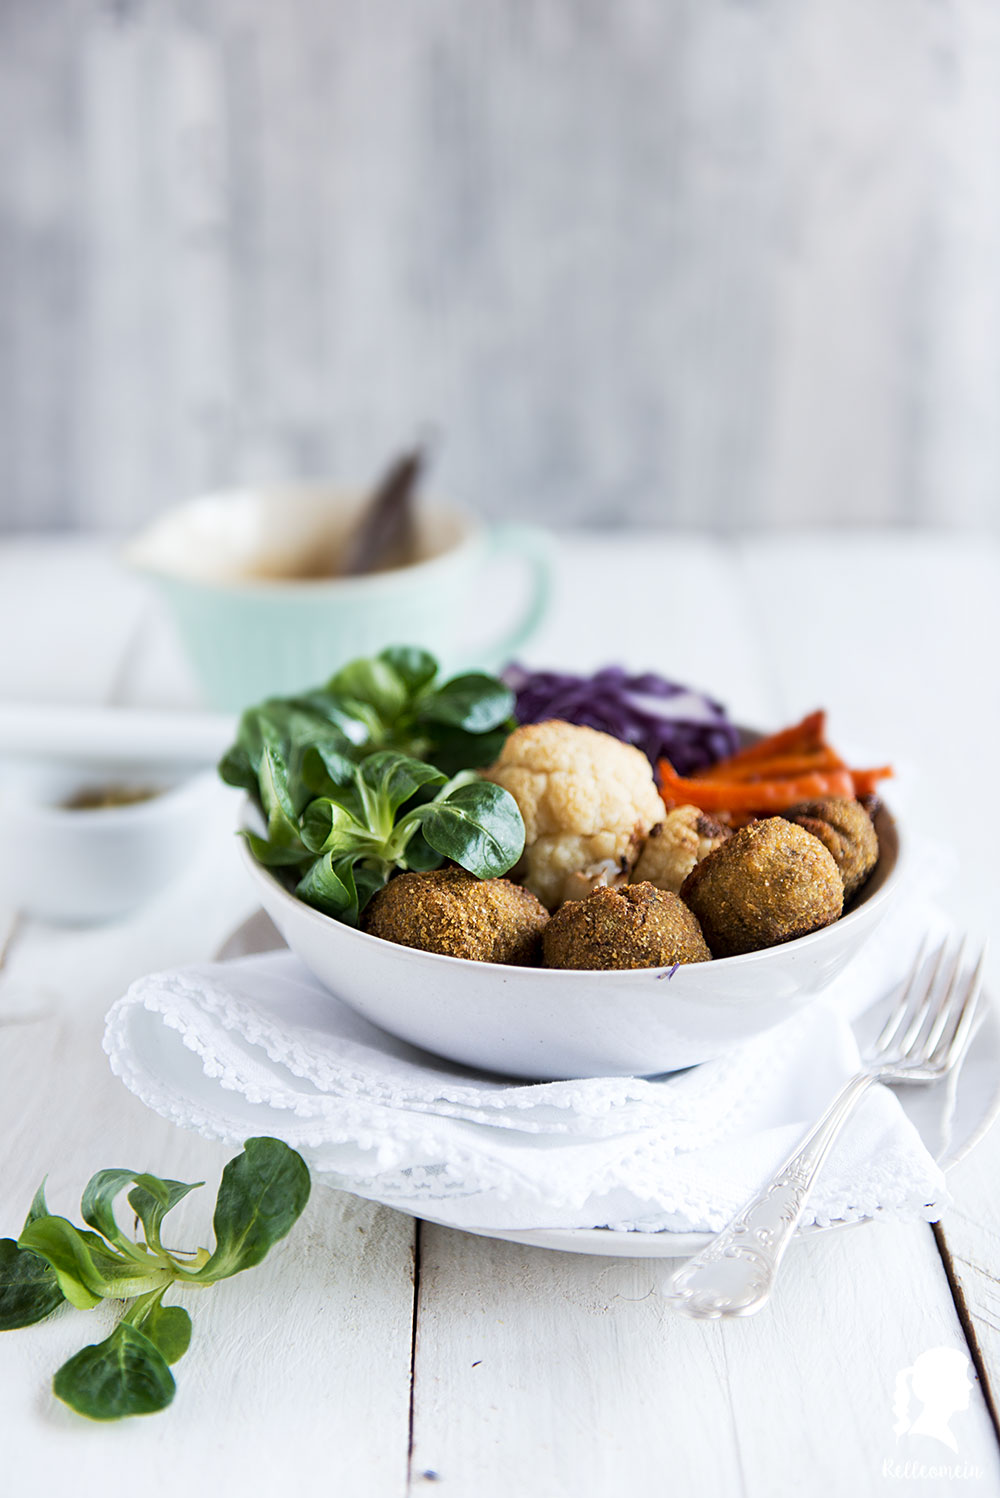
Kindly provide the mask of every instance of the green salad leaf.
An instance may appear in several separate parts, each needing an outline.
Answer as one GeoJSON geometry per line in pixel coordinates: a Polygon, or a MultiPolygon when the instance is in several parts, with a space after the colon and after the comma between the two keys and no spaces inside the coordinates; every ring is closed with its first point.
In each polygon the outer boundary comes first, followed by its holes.
{"type": "Polygon", "coordinates": [[[397,675],[403,682],[411,697],[415,697],[432,683],[438,674],[438,664],[434,656],[419,647],[409,646],[397,646],[388,648],[381,653],[381,658],[397,675]]]}
{"type": "Polygon", "coordinates": [[[294,849],[300,846],[296,810],[292,801],[287,764],[279,748],[271,744],[264,744],[258,773],[262,805],[267,819],[269,841],[280,847],[294,849]]]}
{"type": "Polygon", "coordinates": [[[365,872],[358,866],[357,871],[350,855],[338,858],[330,852],[315,861],[294,891],[304,902],[325,913],[350,925],[356,926],[367,899],[382,885],[381,877],[376,870],[370,870],[367,882],[362,878],[359,891],[359,877],[365,872]]]}
{"type": "Polygon", "coordinates": [[[481,781],[460,785],[447,798],[438,799],[413,814],[419,818],[424,837],[429,845],[439,853],[484,879],[498,877],[507,872],[520,857],[524,847],[525,829],[517,804],[506,791],[491,782],[481,781]]]}
{"type": "Polygon", "coordinates": [[[481,735],[504,724],[512,713],[512,692],[502,681],[482,673],[471,673],[452,679],[422,701],[421,716],[425,723],[445,724],[455,729],[461,729],[470,735],[481,735]]]}
{"type": "Polygon", "coordinates": [[[339,698],[365,723],[378,725],[384,729],[400,720],[414,695],[413,678],[408,679],[383,655],[370,658],[360,658],[343,667],[330,679],[327,689],[332,696],[339,698]]]}
{"type": "Polygon", "coordinates": [[[445,784],[447,777],[432,765],[392,751],[378,751],[364,758],[357,771],[356,780],[366,814],[371,822],[376,823],[386,838],[391,835],[394,819],[401,806],[425,786],[439,786],[445,784]]]}
{"type": "Polygon", "coordinates": [[[359,798],[352,798],[354,805],[345,805],[346,797],[336,800],[331,797],[317,797],[305,810],[301,824],[303,842],[316,855],[328,854],[335,857],[345,854],[368,838],[374,848],[380,841],[375,832],[370,830],[359,798]]]}
{"type": "Polygon", "coordinates": [[[242,833],[252,854],[302,900],[336,919],[356,926],[369,900],[397,870],[431,870],[449,858],[482,879],[506,874],[523,852],[524,828],[516,802],[502,789],[472,773],[495,759],[512,726],[513,693],[501,680],[475,671],[440,682],[435,658],[417,647],[397,646],[347,664],[323,687],[286,699],[272,699],[244,712],[236,741],[219,764],[222,779],[249,791],[266,825],[266,836],[249,828],[242,833]]]}
{"type": "MultiPolygon", "coordinates": [[[[9,1238],[0,1239],[0,1330],[13,1329],[33,1324],[43,1319],[66,1300],[57,1277],[48,1261],[9,1238]]],[[[25,1221],[25,1228],[37,1220],[49,1216],[45,1195],[44,1181],[35,1193],[25,1221]]]]}
{"type": "Polygon", "coordinates": [[[158,1293],[143,1309],[134,1324],[156,1347],[168,1364],[172,1364],[179,1360],[189,1348],[192,1334],[192,1322],[189,1313],[181,1306],[162,1306],[162,1292],[158,1293]]]}
{"type": "Polygon", "coordinates": [[[203,1287],[260,1263],[271,1247],[288,1233],[304,1209],[310,1193],[309,1171],[299,1155],[278,1139],[259,1137],[246,1140],[243,1153],[226,1164],[214,1213],[215,1250],[166,1250],[161,1239],[163,1219],[196,1185],[120,1168],[95,1173],[84,1191],[81,1207],[87,1230],[48,1212],[43,1187],[35,1196],[19,1241],[0,1239],[0,1331],[22,1327],[41,1320],[66,1300],[81,1309],[91,1309],[105,1299],[127,1302],[123,1318],[107,1340],[84,1348],[58,1370],[52,1386],[57,1396],[81,1414],[99,1421],[163,1410],[172,1400],[176,1386],[169,1367],[187,1352],[193,1330],[186,1308],[162,1304],[166,1291],[177,1283],[203,1287]],[[131,1184],[128,1200],[145,1235],[145,1242],[128,1238],[114,1215],[114,1199],[131,1184]]]}
{"type": "Polygon", "coordinates": [[[129,1204],[142,1224],[148,1246],[158,1252],[162,1251],[161,1230],[164,1217],[192,1191],[199,1188],[204,1182],[188,1183],[162,1178],[146,1173],[140,1173],[133,1176],[134,1186],[128,1197],[129,1204]]]}
{"type": "Polygon", "coordinates": [[[273,843],[247,829],[241,829],[240,834],[245,840],[258,862],[267,867],[288,869],[299,868],[309,862],[309,849],[305,846],[284,846],[273,843]]]}
{"type": "Polygon", "coordinates": [[[18,1245],[44,1257],[53,1268],[64,1297],[79,1309],[91,1309],[105,1298],[126,1300],[169,1282],[169,1271],[146,1254],[144,1264],[137,1263],[135,1256],[119,1253],[99,1235],[81,1230],[60,1215],[38,1219],[25,1226],[18,1245]]]}
{"type": "Polygon", "coordinates": [[[217,1247],[206,1263],[189,1277],[206,1283],[230,1276],[260,1262],[275,1243],[287,1235],[307,1203],[310,1192],[310,1173],[298,1153],[286,1147],[275,1150],[276,1141],[267,1137],[246,1140],[243,1153],[225,1166],[218,1194],[213,1222],[217,1247]]]}
{"type": "Polygon", "coordinates": [[[120,1228],[114,1215],[113,1204],[115,1199],[126,1186],[133,1184],[136,1178],[135,1172],[125,1169],[102,1170],[93,1176],[84,1191],[81,1203],[81,1214],[86,1223],[122,1253],[139,1261],[147,1257],[145,1250],[134,1243],[120,1228]]]}
{"type": "Polygon", "coordinates": [[[33,1252],[20,1247],[12,1238],[0,1239],[0,1331],[31,1325],[43,1319],[64,1302],[65,1297],[54,1271],[48,1261],[33,1252]]]}
{"type": "Polygon", "coordinates": [[[257,797],[259,793],[257,772],[250,755],[244,744],[238,743],[230,747],[219,762],[218,771],[222,780],[227,784],[245,791],[253,797],[257,797]]]}
{"type": "Polygon", "coordinates": [[[50,1215],[46,1202],[45,1191],[45,1184],[44,1180],[37,1190],[30,1206],[25,1222],[25,1226],[39,1218],[50,1215]]]}
{"type": "Polygon", "coordinates": [[[274,769],[263,764],[267,748],[283,760],[296,813],[301,810],[300,793],[323,794],[329,787],[320,783],[324,770],[334,784],[346,784],[348,764],[379,748],[438,764],[441,750],[447,754],[446,774],[461,768],[479,768],[493,762],[499,745],[513,727],[514,694],[501,680],[483,673],[467,673],[439,683],[436,659],[417,647],[397,646],[344,665],[324,686],[287,698],[273,698],[246,710],[240,720],[236,741],[222,758],[218,771],[225,782],[245,790],[267,811],[261,776],[270,781],[274,769]]]}
{"type": "Polygon", "coordinates": [[[81,1414],[95,1420],[113,1420],[129,1416],[155,1413],[167,1407],[173,1399],[176,1386],[165,1356],[148,1336],[127,1322],[121,1322],[104,1342],[85,1347],[58,1370],[53,1381],[53,1390],[57,1397],[81,1414]]]}

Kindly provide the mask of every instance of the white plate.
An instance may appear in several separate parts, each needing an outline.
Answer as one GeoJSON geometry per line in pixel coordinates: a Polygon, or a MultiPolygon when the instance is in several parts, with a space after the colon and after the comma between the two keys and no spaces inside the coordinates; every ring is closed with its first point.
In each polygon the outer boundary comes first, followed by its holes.
{"type": "MultiPolygon", "coordinates": [[[[1000,1114],[1000,1015],[993,999],[985,995],[975,1036],[960,1070],[938,1086],[902,1088],[895,1094],[931,1154],[945,1172],[965,1157],[983,1137],[1000,1114]]],[[[713,1235],[706,1233],[655,1232],[617,1232],[605,1228],[514,1230],[462,1228],[466,1232],[536,1247],[605,1256],[649,1258],[687,1257],[708,1244],[713,1235]]],[[[265,911],[260,910],[232,933],[216,956],[220,961],[283,948],[284,942],[265,911]]],[[[826,1227],[813,1225],[800,1230],[803,1236],[864,1223],[833,1223],[826,1227]]],[[[871,1011],[860,1021],[859,1033],[876,1032],[877,1015],[871,1011]]],[[[445,1226],[454,1225],[425,1212],[408,1214],[445,1226]]]]}

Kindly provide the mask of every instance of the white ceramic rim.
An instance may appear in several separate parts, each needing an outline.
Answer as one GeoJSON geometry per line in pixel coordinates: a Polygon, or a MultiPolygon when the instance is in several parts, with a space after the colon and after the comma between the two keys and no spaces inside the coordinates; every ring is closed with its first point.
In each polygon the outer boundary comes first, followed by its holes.
{"type": "MultiPolygon", "coordinates": [[[[183,808],[188,801],[202,799],[210,789],[214,791],[219,782],[215,770],[204,770],[189,774],[139,800],[119,805],[91,807],[73,807],[41,801],[33,801],[31,807],[32,816],[42,823],[91,829],[126,826],[131,823],[152,822],[168,819],[183,808]]],[[[94,766],[87,772],[80,773],[67,767],[67,775],[83,789],[109,782],[116,776],[119,781],[142,780],[146,775],[152,781],[169,772],[164,769],[122,768],[112,774],[94,766]]]]}
{"type": "MultiPolygon", "coordinates": [[[[400,577],[425,579],[438,571],[443,571],[479,548],[488,533],[486,527],[461,508],[431,499],[423,503],[424,513],[456,521],[461,529],[460,539],[445,550],[419,561],[383,571],[359,576],[335,578],[302,578],[210,579],[189,575],[170,567],[158,566],[135,554],[157,523],[205,500],[235,498],[252,490],[254,486],[248,484],[245,488],[207,492],[170,508],[123,547],[120,556],[132,570],[194,590],[251,597],[308,594],[311,598],[328,593],[343,594],[377,592],[398,588],[400,577]]],[[[357,495],[363,492],[346,486],[332,487],[317,480],[307,480],[291,484],[258,486],[261,494],[287,492],[317,496],[357,495]]]]}

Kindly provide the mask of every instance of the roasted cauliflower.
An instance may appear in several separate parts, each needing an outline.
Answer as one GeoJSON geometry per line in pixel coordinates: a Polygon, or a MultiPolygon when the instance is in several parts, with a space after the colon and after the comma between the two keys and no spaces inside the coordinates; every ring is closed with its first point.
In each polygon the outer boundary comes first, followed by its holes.
{"type": "Polygon", "coordinates": [[[484,773],[514,796],[527,829],[524,855],[510,875],[536,894],[549,909],[587,892],[586,879],[611,865],[629,868],[640,841],[665,814],[648,759],[640,750],[590,728],[554,720],[520,727],[508,737],[497,763],[484,773]]]}
{"type": "Polygon", "coordinates": [[[648,882],[662,890],[677,894],[685,879],[697,863],[731,835],[731,831],[695,806],[683,805],[671,810],[664,820],[651,829],[632,872],[632,882],[648,882]]]}

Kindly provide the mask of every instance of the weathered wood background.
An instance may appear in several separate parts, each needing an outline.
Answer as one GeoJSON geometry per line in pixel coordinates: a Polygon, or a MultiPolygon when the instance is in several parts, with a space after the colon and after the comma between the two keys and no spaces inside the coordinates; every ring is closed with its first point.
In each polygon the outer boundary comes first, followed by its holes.
{"type": "Polygon", "coordinates": [[[426,426],[440,432],[439,487],[481,510],[570,522],[695,524],[716,528],[847,522],[996,526],[1000,482],[1000,9],[990,0],[614,0],[0,0],[0,529],[85,525],[125,531],[166,503],[220,483],[301,472],[367,477],[391,450],[426,426]]]}

